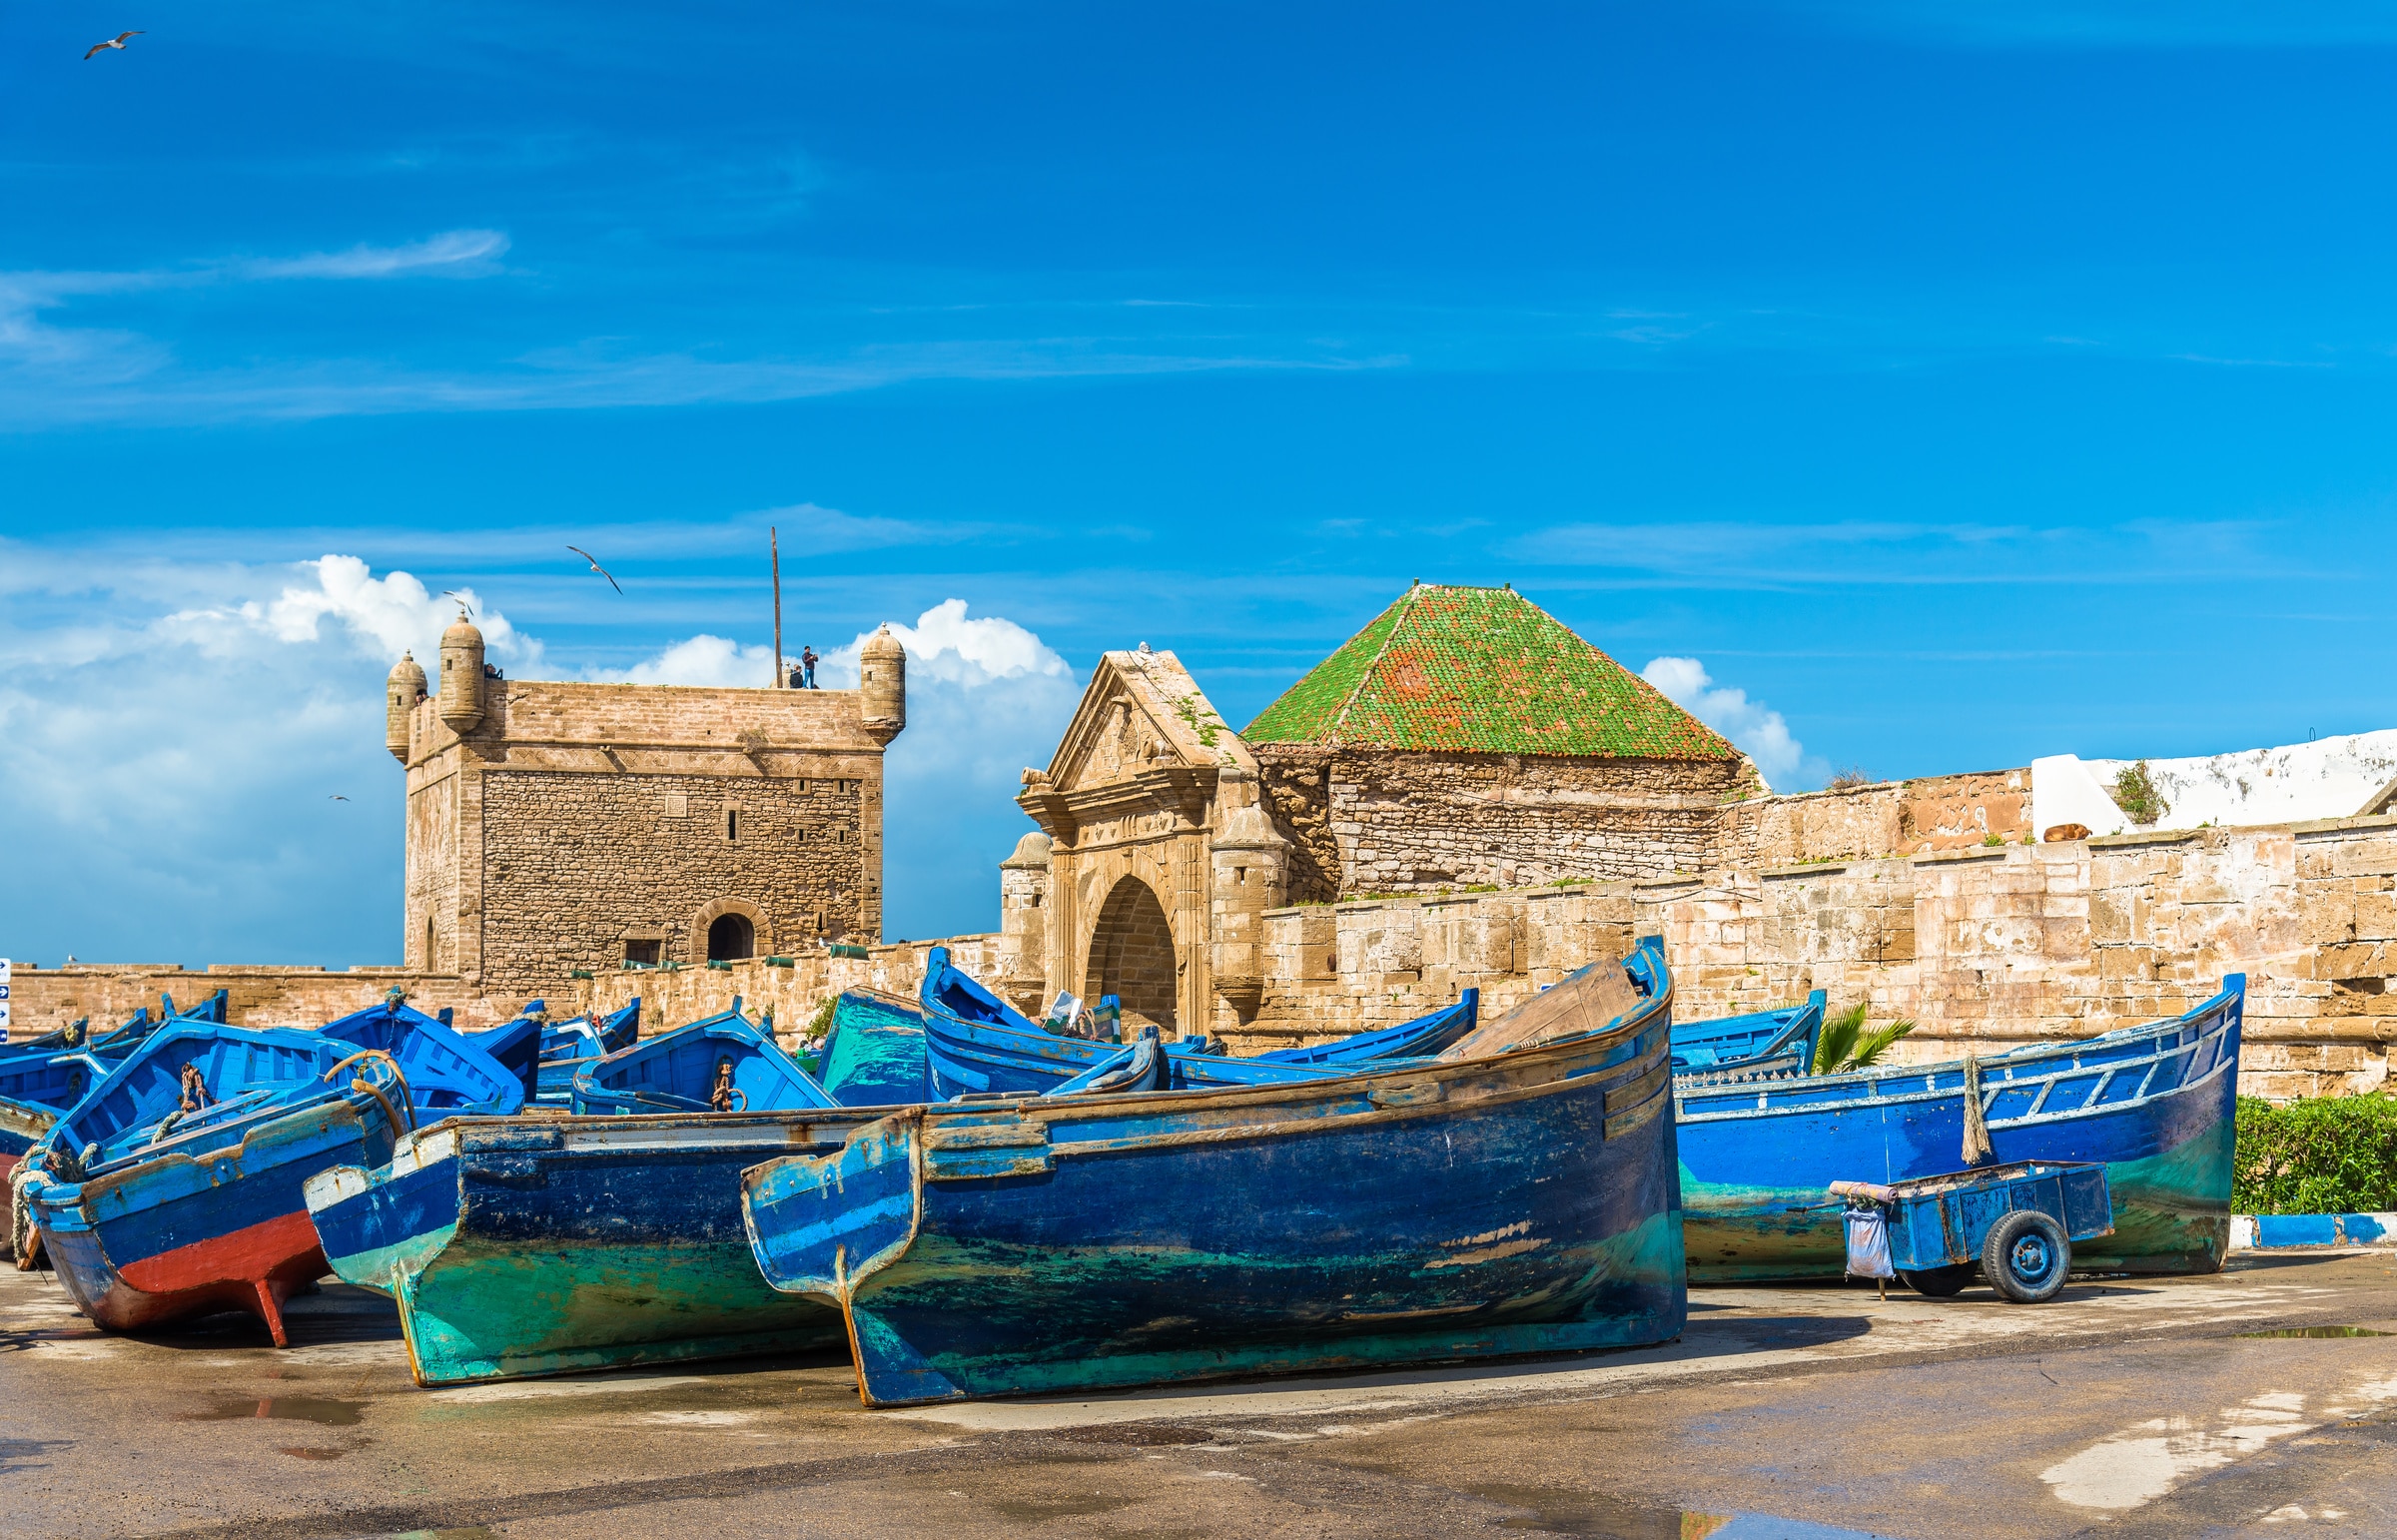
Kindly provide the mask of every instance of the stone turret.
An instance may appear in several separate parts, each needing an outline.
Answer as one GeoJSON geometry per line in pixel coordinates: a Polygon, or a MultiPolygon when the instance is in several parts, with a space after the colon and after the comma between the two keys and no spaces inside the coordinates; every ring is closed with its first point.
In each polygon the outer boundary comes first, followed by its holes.
{"type": "Polygon", "coordinates": [[[1211,943],[1210,967],[1214,992],[1244,1020],[1259,1008],[1267,966],[1262,953],[1263,913],[1283,904],[1289,845],[1276,833],[1261,806],[1255,778],[1239,765],[1224,765],[1217,774],[1218,831],[1209,842],[1211,943]]]}
{"type": "Polygon", "coordinates": [[[905,649],[886,624],[864,643],[860,656],[861,723],[867,733],[885,746],[904,729],[906,720],[905,649]]]}
{"type": "Polygon", "coordinates": [[[410,748],[410,723],[415,705],[425,697],[427,680],[422,668],[413,661],[411,651],[395,665],[387,679],[387,749],[402,764],[406,763],[410,748]]]}
{"type": "Polygon", "coordinates": [[[438,713],[443,722],[462,737],[483,718],[484,649],[482,635],[462,611],[459,618],[443,632],[440,643],[440,667],[438,713]]]}
{"type": "Polygon", "coordinates": [[[1001,936],[999,948],[1000,984],[1012,1001],[1029,1014],[1038,1015],[1047,1003],[1044,997],[1048,953],[1046,915],[1053,841],[1047,834],[1036,830],[1023,835],[1011,857],[1001,863],[1001,936]]]}

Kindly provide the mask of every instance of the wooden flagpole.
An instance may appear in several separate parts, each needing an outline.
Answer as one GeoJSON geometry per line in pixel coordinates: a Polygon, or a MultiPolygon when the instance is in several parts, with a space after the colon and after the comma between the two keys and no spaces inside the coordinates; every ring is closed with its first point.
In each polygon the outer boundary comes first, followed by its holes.
{"type": "Polygon", "coordinates": [[[773,582],[774,644],[775,662],[772,688],[785,687],[785,673],[783,663],[781,600],[779,574],[778,530],[770,525],[770,546],[773,582]]]}

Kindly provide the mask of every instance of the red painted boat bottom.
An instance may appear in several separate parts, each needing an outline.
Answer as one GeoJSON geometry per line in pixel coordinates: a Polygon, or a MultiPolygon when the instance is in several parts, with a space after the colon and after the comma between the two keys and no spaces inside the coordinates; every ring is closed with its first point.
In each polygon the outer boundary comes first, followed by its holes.
{"type": "Polygon", "coordinates": [[[242,1309],[264,1319],[277,1346],[289,1345],[280,1307],[295,1289],[328,1271],[328,1263],[305,1209],[146,1258],[118,1269],[116,1281],[93,1313],[99,1324],[123,1331],[212,1310],[242,1309]]]}
{"type": "Polygon", "coordinates": [[[0,1154],[0,1183],[5,1183],[16,1165],[20,1163],[21,1157],[16,1155],[0,1154]]]}

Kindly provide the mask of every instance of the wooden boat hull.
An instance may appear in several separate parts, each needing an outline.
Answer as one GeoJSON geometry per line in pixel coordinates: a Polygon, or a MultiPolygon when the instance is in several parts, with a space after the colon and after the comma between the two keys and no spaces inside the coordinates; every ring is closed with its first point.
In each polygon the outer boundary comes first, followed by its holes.
{"type": "Polygon", "coordinates": [[[382,1167],[327,1171],[308,1186],[312,1216],[336,1275],[390,1292],[399,1306],[412,1374],[419,1385],[435,1386],[843,1345],[839,1314],[820,1303],[777,1293],[760,1278],[742,1223],[738,1177],[743,1168],[780,1154],[838,1149],[850,1131],[882,1114],[814,1113],[450,1121],[406,1141],[382,1167]]]}
{"type": "Polygon", "coordinates": [[[759,1265],[775,1287],[842,1312],[868,1405],[1096,1389],[1239,1375],[1393,1365],[1655,1343],[1679,1334],[1687,1311],[1667,1059],[1669,993],[1624,1026],[1518,1053],[1284,1086],[905,1110],[862,1132],[837,1154],[779,1158],[744,1175],[744,1205],[759,1265]]]}
{"type": "Polygon", "coordinates": [[[1827,992],[1817,990],[1800,1005],[1694,1023],[1676,1021],[1674,1028],[1674,1066],[1676,1074],[1805,1074],[1812,1070],[1827,1005],[1827,992]]]}
{"type": "Polygon", "coordinates": [[[0,1183],[4,1183],[21,1159],[48,1134],[60,1115],[53,1108],[0,1096],[0,1183]]]}
{"type": "MultiPolygon", "coordinates": [[[[2222,994],[2181,1018],[2104,1037],[1994,1056],[1979,1065],[1994,1161],[2096,1161],[2105,1164],[2116,1213],[2113,1234],[2074,1248],[2077,1269],[2141,1273],[2217,1271],[2228,1250],[2237,1063],[2244,981],[2235,975],[2222,994]]],[[[1846,1252],[1838,1211],[1819,1207],[1832,1180],[1900,1181],[1958,1168],[1965,1137],[1964,1066],[1952,1063],[1749,1086],[1678,1086],[1686,1243],[1693,1282],[1841,1276],[1846,1252]]]]}
{"type": "Polygon", "coordinates": [[[927,1052],[922,1011],[911,1002],[870,991],[852,990],[837,997],[833,1023],[825,1039],[817,1078],[829,1094],[844,1106],[899,1106],[938,1100],[927,1052]]]}
{"type": "Polygon", "coordinates": [[[770,1033],[741,1017],[737,997],[732,1011],[647,1039],[586,1065],[574,1076],[572,1108],[576,1115],[707,1113],[718,1064],[730,1064],[734,1111],[767,1113],[830,1108],[836,1105],[830,1095],[777,1045],[770,1033]]]}
{"type": "Polygon", "coordinates": [[[391,1129],[380,1106],[340,1098],[293,1111],[251,1127],[238,1143],[197,1155],[172,1153],[71,1185],[42,1183],[27,1192],[31,1215],[70,1299],[94,1322],[114,1330],[136,1330],[217,1311],[242,1310],[262,1318],[279,1347],[287,1342],[280,1306],[291,1293],[328,1270],[316,1232],[309,1222],[301,1185],[309,1175],[337,1161],[382,1160],[392,1147],[391,1129]]]}

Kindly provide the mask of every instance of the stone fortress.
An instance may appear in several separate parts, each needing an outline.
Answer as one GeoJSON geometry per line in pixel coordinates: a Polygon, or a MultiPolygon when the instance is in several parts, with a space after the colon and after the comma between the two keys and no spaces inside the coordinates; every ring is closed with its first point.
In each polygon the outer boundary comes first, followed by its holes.
{"type": "Polygon", "coordinates": [[[538,995],[621,965],[747,960],[832,940],[881,936],[882,753],[905,726],[905,651],[885,629],[865,643],[858,691],[708,688],[504,680],[485,667],[481,634],[463,615],[441,637],[437,698],[412,657],[403,657],[388,679],[387,746],[406,772],[405,957],[409,970],[476,982],[485,992],[538,995]]]}
{"type": "Polygon", "coordinates": [[[680,1023],[743,998],[794,1032],[839,988],[913,991],[934,944],[1030,1010],[1061,992],[1120,995],[1128,1017],[1217,1037],[1237,1053],[1396,1022],[1478,988],[1496,1011],[1644,933],[1665,936],[1683,1015],[1697,1018],[1782,1004],[1815,989],[1921,1025],[1896,1057],[1915,1061],[2090,1033],[2183,1010],[2236,970],[2250,977],[2242,1086],[2273,1097],[2378,1087],[2397,1033],[2397,780],[2347,816],[2194,828],[2127,828],[2078,761],[1776,796],[1737,749],[1513,589],[1416,584],[1238,732],[1170,651],[1106,652],[1048,767],[1026,770],[1019,803],[1036,826],[999,867],[1000,930],[936,943],[881,944],[881,755],[905,722],[905,653],[886,632],[868,641],[859,691],[685,688],[506,681],[485,669],[470,622],[444,636],[437,691],[410,658],[392,671],[386,742],[407,774],[405,965],[345,973],[275,968],[19,970],[19,1021],[30,1027],[229,988],[236,1020],[312,1022],[399,988],[472,1026],[510,1017],[525,998],[607,1007],[643,997],[645,1025],[680,1023]]]}

